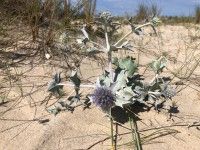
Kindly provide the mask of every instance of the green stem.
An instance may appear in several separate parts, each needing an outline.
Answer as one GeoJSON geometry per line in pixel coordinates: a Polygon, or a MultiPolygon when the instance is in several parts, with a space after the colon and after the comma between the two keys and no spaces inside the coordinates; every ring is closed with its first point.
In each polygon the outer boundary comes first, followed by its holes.
{"type": "MultiPolygon", "coordinates": [[[[95,88],[95,85],[93,84],[82,84],[81,83],[80,88],[95,88]]],[[[74,86],[74,84],[70,82],[65,82],[67,83],[60,83],[56,85],[60,85],[72,87],[74,86]]]]}
{"type": "MultiPolygon", "coordinates": [[[[128,33],[117,42],[113,45],[116,46],[125,39],[133,33],[133,30],[132,30],[128,33]]],[[[149,22],[148,23],[141,25],[135,28],[135,30],[137,30],[141,28],[152,24],[149,22]]]]}
{"type": "Polygon", "coordinates": [[[110,50],[110,46],[108,37],[108,33],[106,32],[105,31],[106,44],[106,48],[108,53],[110,50]]]}
{"type": "Polygon", "coordinates": [[[132,121],[131,117],[129,117],[129,121],[132,133],[131,131],[132,135],[133,144],[134,142],[136,146],[136,144],[135,137],[133,129],[132,121]]]}
{"type": "Polygon", "coordinates": [[[111,141],[112,149],[114,149],[114,141],[113,128],[113,120],[114,119],[110,118],[111,126],[111,141]]]}
{"type": "Polygon", "coordinates": [[[105,31],[106,46],[106,50],[108,55],[108,64],[110,76],[110,78],[113,82],[113,76],[112,63],[112,52],[110,48],[110,45],[107,31],[105,31]]]}
{"type": "Polygon", "coordinates": [[[137,30],[143,27],[147,26],[152,25],[151,22],[148,22],[148,23],[141,25],[135,28],[135,30],[137,30]]]}
{"type": "Polygon", "coordinates": [[[135,120],[131,117],[129,117],[129,120],[132,132],[132,137],[135,144],[137,150],[142,150],[142,146],[140,136],[138,130],[137,124],[135,120]]]}
{"type": "Polygon", "coordinates": [[[134,32],[132,31],[131,31],[128,33],[117,42],[113,45],[116,46],[126,38],[132,34],[134,32]]]}
{"type": "Polygon", "coordinates": [[[142,150],[142,146],[140,136],[138,130],[137,124],[135,120],[133,120],[134,127],[135,131],[135,137],[137,142],[137,146],[138,150],[142,150]]]}
{"type": "Polygon", "coordinates": [[[114,144],[115,148],[114,146],[115,150],[117,149],[117,142],[118,130],[118,123],[115,123],[116,132],[115,135],[115,140],[114,138],[115,142],[114,144]]]}
{"type": "Polygon", "coordinates": [[[108,62],[109,68],[110,78],[112,82],[113,80],[113,76],[112,63],[112,52],[110,50],[108,53],[108,62]]]}
{"type": "Polygon", "coordinates": [[[111,130],[111,140],[112,150],[114,150],[115,149],[114,142],[113,127],[113,119],[111,113],[111,108],[110,110],[110,116],[111,130]]]}

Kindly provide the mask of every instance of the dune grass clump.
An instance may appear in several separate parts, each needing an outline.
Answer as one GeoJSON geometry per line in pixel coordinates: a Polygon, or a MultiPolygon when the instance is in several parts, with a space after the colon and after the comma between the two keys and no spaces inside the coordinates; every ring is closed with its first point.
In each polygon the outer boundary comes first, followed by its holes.
{"type": "Polygon", "coordinates": [[[199,5],[195,7],[195,23],[200,23],[200,5],[199,5]]]}
{"type": "Polygon", "coordinates": [[[152,17],[155,16],[160,16],[161,14],[161,8],[155,3],[151,3],[153,4],[148,5],[144,3],[139,3],[137,7],[136,12],[135,18],[136,22],[139,22],[147,20],[152,17]]]}

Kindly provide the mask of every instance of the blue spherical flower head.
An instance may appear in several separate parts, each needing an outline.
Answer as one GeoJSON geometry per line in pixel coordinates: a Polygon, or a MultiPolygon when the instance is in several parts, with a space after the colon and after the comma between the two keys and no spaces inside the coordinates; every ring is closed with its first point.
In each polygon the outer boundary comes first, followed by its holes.
{"type": "Polygon", "coordinates": [[[98,87],[94,90],[94,94],[93,92],[91,99],[92,97],[92,101],[96,106],[100,107],[103,111],[109,111],[111,107],[115,105],[115,97],[111,90],[109,88],[103,87],[98,87]]]}

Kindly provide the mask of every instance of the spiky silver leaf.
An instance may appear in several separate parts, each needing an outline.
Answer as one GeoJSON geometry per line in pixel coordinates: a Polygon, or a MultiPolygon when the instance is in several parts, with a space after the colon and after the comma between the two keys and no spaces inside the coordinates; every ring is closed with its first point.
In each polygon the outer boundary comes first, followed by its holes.
{"type": "Polygon", "coordinates": [[[49,82],[48,87],[48,91],[53,92],[58,92],[59,94],[59,90],[64,87],[62,86],[64,85],[59,85],[59,84],[61,81],[61,76],[60,78],[61,73],[56,73],[53,77],[52,81],[49,82]]]}

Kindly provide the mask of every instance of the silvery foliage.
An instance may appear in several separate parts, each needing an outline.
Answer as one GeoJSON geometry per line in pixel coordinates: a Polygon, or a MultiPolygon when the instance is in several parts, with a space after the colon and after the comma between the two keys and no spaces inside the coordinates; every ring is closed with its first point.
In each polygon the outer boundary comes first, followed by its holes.
{"type": "MultiPolygon", "coordinates": [[[[136,102],[138,102],[151,107],[155,107],[156,110],[158,107],[163,101],[158,101],[163,98],[166,100],[167,99],[171,99],[176,94],[175,89],[172,88],[166,80],[165,82],[165,78],[160,77],[156,77],[153,81],[148,83],[144,82],[142,76],[137,73],[138,67],[133,58],[131,57],[125,57],[127,58],[120,59],[114,58],[113,63],[116,67],[114,76],[114,80],[110,79],[109,72],[105,72],[98,80],[98,85],[96,86],[110,88],[116,97],[115,106],[119,106],[122,107],[133,104],[136,102]]],[[[161,59],[156,60],[158,61],[154,61],[150,64],[157,67],[151,69],[157,69],[156,72],[160,72],[163,67],[163,63],[158,64],[157,62],[161,60],[161,59]]]]}
{"type": "MultiPolygon", "coordinates": [[[[99,29],[100,29],[102,33],[106,32],[110,38],[113,37],[114,37],[118,34],[117,30],[119,29],[120,25],[119,23],[115,22],[113,22],[113,18],[110,12],[103,12],[97,17],[96,18],[96,22],[95,22],[98,28],[99,29]]],[[[78,44],[82,45],[82,49],[91,54],[105,53],[109,52],[106,50],[109,50],[105,46],[100,44],[93,41],[92,40],[86,30],[86,25],[83,25],[82,29],[81,27],[82,36],[81,38],[77,38],[76,41],[78,44]]],[[[110,50],[113,51],[117,51],[120,49],[124,49],[131,50],[132,48],[132,47],[127,39],[126,41],[122,41],[124,42],[119,44],[121,45],[115,45],[111,43],[110,44],[110,50]]],[[[110,41],[108,42],[111,42],[111,38],[110,41]]],[[[105,35],[104,36],[105,38],[105,35]]]]}
{"type": "Polygon", "coordinates": [[[77,71],[72,71],[70,78],[70,81],[73,83],[75,91],[75,95],[73,96],[71,96],[67,99],[70,101],[69,105],[72,106],[72,104],[76,103],[77,104],[80,100],[81,94],[79,93],[81,82],[81,81],[77,73],[77,71]]]}
{"type": "MultiPolygon", "coordinates": [[[[79,77],[78,76],[76,71],[72,71],[71,76],[70,75],[69,79],[74,87],[75,91],[75,95],[73,96],[68,97],[67,101],[64,99],[59,100],[58,103],[55,104],[53,108],[48,109],[49,112],[54,114],[55,115],[62,111],[69,111],[73,112],[75,107],[76,107],[77,103],[80,102],[81,94],[79,93],[81,81],[79,77]]],[[[64,84],[60,83],[61,81],[61,73],[56,73],[53,78],[53,80],[49,82],[48,89],[49,92],[53,93],[58,92],[56,93],[60,94],[60,90],[62,89],[64,84]]],[[[86,108],[89,105],[87,101],[86,100],[84,104],[86,108]]]]}
{"type": "Polygon", "coordinates": [[[165,57],[161,57],[157,60],[155,60],[151,63],[149,65],[153,70],[156,74],[160,74],[166,66],[167,64],[167,59],[165,57]]]}
{"type": "Polygon", "coordinates": [[[60,91],[63,87],[63,85],[59,85],[59,84],[61,81],[61,75],[60,77],[61,73],[56,73],[53,77],[52,81],[49,82],[48,87],[48,91],[53,93],[57,93],[60,94],[60,91]]]}
{"type": "MultiPolygon", "coordinates": [[[[168,99],[171,99],[176,93],[175,89],[170,86],[169,81],[165,78],[160,76],[164,68],[166,67],[167,61],[165,57],[161,57],[149,64],[149,65],[155,73],[155,77],[152,81],[148,82],[144,82],[144,78],[138,72],[138,66],[136,63],[134,58],[130,57],[120,59],[116,58],[112,58],[112,64],[116,68],[108,71],[105,70],[104,74],[97,79],[96,86],[93,93],[87,97],[86,105],[89,104],[89,101],[92,102],[101,108],[101,106],[103,111],[108,112],[112,107],[119,106],[123,108],[129,105],[136,104],[134,103],[138,102],[150,107],[155,107],[155,109],[162,108],[162,104],[168,99]],[[105,107],[105,104],[109,104],[109,107],[105,107]]],[[[130,49],[131,45],[124,39],[116,44],[108,43],[109,41],[106,42],[106,46],[93,42],[86,31],[84,25],[81,30],[84,37],[80,43],[85,45],[89,42],[93,43],[93,45],[87,49],[89,52],[93,52],[97,55],[97,52],[103,52],[108,54],[114,51],[121,49],[130,49]]],[[[74,107],[71,107],[74,102],[79,102],[81,97],[79,92],[81,81],[76,72],[73,72],[70,79],[74,85],[75,90],[76,94],[68,99],[71,103],[61,102],[60,103],[61,106],[67,109],[71,109],[74,107]]],[[[104,12],[99,16],[98,21],[104,26],[105,36],[107,33],[107,27],[112,25],[112,15],[108,12],[104,12]]],[[[144,26],[150,25],[154,28],[160,21],[158,18],[154,17],[151,21],[145,24],[138,27],[132,27],[132,33],[136,33],[138,31],[144,26]]],[[[58,82],[54,79],[49,89],[57,89],[60,81],[58,82]]],[[[56,114],[62,109],[59,109],[52,113],[56,114]]],[[[52,92],[51,90],[48,91],[52,92]]]]}

